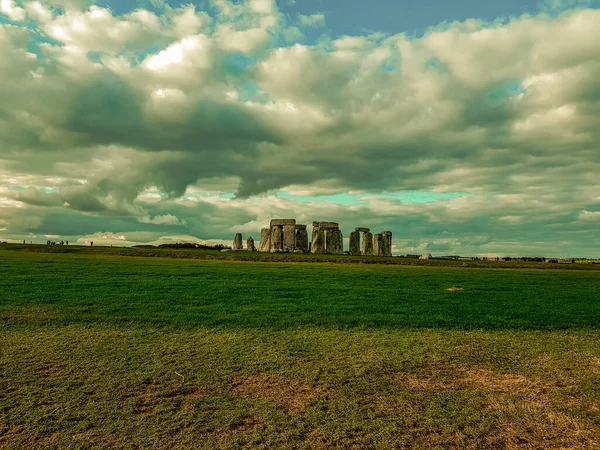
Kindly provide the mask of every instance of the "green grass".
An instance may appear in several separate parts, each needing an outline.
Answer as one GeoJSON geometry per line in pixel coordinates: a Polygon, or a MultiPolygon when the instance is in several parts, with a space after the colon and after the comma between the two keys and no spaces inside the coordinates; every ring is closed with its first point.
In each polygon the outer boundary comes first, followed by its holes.
{"type": "Polygon", "coordinates": [[[150,253],[152,258],[122,256],[119,249],[59,249],[31,248],[0,251],[0,448],[22,448],[421,448],[425,449],[600,448],[600,270],[553,270],[418,266],[391,264],[344,264],[325,259],[318,263],[281,255],[265,262],[235,260],[237,256],[217,261],[213,252],[186,252],[150,253]],[[447,292],[451,286],[461,286],[463,291],[447,292]]]}

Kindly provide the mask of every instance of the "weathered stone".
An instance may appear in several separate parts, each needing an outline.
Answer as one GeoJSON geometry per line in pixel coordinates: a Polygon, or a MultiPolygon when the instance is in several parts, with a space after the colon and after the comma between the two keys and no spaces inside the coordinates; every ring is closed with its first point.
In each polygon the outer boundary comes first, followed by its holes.
{"type": "Polygon", "coordinates": [[[295,226],[296,230],[305,230],[307,229],[307,225],[300,224],[296,224],[295,226]]]}
{"type": "Polygon", "coordinates": [[[242,235],[241,233],[237,233],[233,241],[232,249],[235,250],[243,250],[242,235]]]}
{"type": "Polygon", "coordinates": [[[383,241],[383,255],[381,256],[391,257],[392,255],[392,233],[389,231],[384,231],[383,233],[382,231],[383,241]]]}
{"type": "Polygon", "coordinates": [[[358,227],[354,229],[356,230],[354,231],[358,231],[364,233],[370,232],[370,228],[358,227]]]}
{"type": "Polygon", "coordinates": [[[268,228],[265,228],[261,229],[261,237],[259,245],[258,251],[263,252],[270,252],[271,242],[271,230],[268,228]]]}
{"type": "Polygon", "coordinates": [[[250,252],[256,251],[254,239],[252,237],[248,237],[246,243],[247,241],[247,251],[252,251],[250,252]]]}
{"type": "Polygon", "coordinates": [[[323,230],[318,227],[314,227],[312,233],[311,253],[316,254],[321,254],[325,252],[325,234],[323,230]]]}
{"type": "Polygon", "coordinates": [[[342,232],[338,229],[331,230],[326,230],[326,253],[331,254],[343,254],[343,236],[342,232]]]}
{"type": "Polygon", "coordinates": [[[350,233],[349,238],[349,250],[350,254],[354,256],[359,255],[361,254],[360,243],[360,234],[358,231],[354,231],[350,233]]]}
{"type": "Polygon", "coordinates": [[[366,256],[373,256],[373,234],[370,232],[366,232],[363,234],[362,241],[362,254],[366,256]]]}
{"type": "Polygon", "coordinates": [[[295,225],[283,225],[283,250],[286,252],[292,252],[295,250],[296,238],[296,233],[295,225]]]}
{"type": "Polygon", "coordinates": [[[283,251],[283,226],[276,225],[271,228],[271,245],[270,252],[279,252],[283,251]]]}
{"type": "Polygon", "coordinates": [[[276,226],[295,225],[297,220],[293,219],[272,219],[270,222],[271,229],[274,226],[276,226]]]}
{"type": "Polygon", "coordinates": [[[308,253],[309,252],[309,248],[308,233],[306,228],[296,229],[296,249],[304,253],[308,253]]]}
{"type": "Polygon", "coordinates": [[[335,229],[339,228],[339,223],[333,222],[316,221],[314,222],[313,223],[313,227],[317,227],[323,229],[335,229]]]}
{"type": "Polygon", "coordinates": [[[382,251],[383,253],[383,235],[379,233],[374,235],[373,240],[373,255],[376,256],[383,256],[382,251]]]}

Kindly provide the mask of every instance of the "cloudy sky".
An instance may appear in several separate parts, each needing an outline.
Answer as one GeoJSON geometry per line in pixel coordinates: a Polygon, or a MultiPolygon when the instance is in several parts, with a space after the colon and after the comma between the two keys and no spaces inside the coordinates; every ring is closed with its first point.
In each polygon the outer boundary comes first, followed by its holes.
{"type": "Polygon", "coordinates": [[[356,226],[393,231],[395,254],[532,255],[600,257],[600,0],[455,0],[245,0],[166,1],[162,0],[0,0],[0,240],[44,242],[48,239],[127,245],[173,241],[230,242],[236,232],[256,237],[270,218],[296,218],[301,224],[319,220],[339,221],[346,236],[356,226]]]}

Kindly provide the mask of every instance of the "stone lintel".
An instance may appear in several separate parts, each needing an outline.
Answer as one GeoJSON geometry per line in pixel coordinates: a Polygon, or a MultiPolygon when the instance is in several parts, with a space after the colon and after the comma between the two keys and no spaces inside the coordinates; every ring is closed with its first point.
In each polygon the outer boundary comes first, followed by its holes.
{"type": "Polygon", "coordinates": [[[355,227],[355,231],[366,233],[370,232],[370,228],[361,227],[357,227],[356,229],[355,227]]]}
{"type": "Polygon", "coordinates": [[[335,229],[339,228],[339,223],[333,222],[320,221],[317,221],[313,222],[313,227],[317,227],[323,229],[329,228],[331,229],[335,229]]]}
{"type": "Polygon", "coordinates": [[[272,219],[270,222],[271,229],[274,226],[296,225],[296,220],[294,219],[272,219]]]}

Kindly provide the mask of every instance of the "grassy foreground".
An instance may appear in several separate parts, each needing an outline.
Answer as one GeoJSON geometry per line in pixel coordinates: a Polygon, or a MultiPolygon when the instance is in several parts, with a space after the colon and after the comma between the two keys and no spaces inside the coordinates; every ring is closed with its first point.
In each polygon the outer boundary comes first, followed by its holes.
{"type": "Polygon", "coordinates": [[[357,264],[217,261],[163,258],[139,258],[93,253],[43,253],[0,250],[0,448],[330,448],[517,449],[600,448],[600,270],[512,270],[357,264]],[[464,290],[446,291],[456,285],[464,290]]]}

